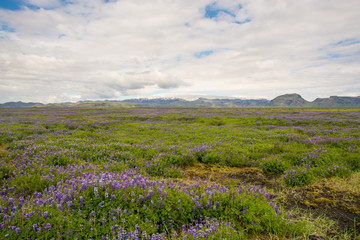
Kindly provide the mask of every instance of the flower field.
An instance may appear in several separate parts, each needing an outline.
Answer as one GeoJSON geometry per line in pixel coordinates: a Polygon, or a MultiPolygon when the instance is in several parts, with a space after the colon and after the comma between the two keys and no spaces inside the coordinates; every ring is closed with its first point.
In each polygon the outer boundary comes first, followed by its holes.
{"type": "Polygon", "coordinates": [[[153,108],[112,109],[108,108],[5,108],[0,111],[0,239],[229,239],[356,239],[360,233],[360,111],[339,109],[281,109],[153,108]]]}

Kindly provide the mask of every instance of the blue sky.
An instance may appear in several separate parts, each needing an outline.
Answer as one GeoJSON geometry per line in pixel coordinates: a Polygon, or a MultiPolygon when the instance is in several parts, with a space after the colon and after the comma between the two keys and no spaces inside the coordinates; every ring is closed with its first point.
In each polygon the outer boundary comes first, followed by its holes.
{"type": "Polygon", "coordinates": [[[53,9],[53,8],[55,1],[57,4],[55,5],[60,5],[68,3],[66,2],[68,1],[61,0],[57,1],[49,0],[48,1],[44,0],[39,1],[33,0],[1,0],[0,3],[0,8],[9,10],[14,11],[18,11],[24,8],[25,7],[35,10],[42,9],[40,8],[49,9],[53,9]]]}
{"type": "Polygon", "coordinates": [[[261,0],[176,0],[172,1],[164,0],[81,0],[0,0],[0,102],[17,101],[60,102],[103,99],[122,99],[146,96],[221,96],[251,98],[272,98],[281,94],[297,92],[308,100],[335,95],[360,96],[360,6],[357,0],[300,1],[286,0],[265,1],[261,0]]]}
{"type": "Polygon", "coordinates": [[[20,9],[22,5],[21,1],[11,0],[3,0],[1,1],[0,2],[0,8],[11,10],[16,10],[20,9]]]}

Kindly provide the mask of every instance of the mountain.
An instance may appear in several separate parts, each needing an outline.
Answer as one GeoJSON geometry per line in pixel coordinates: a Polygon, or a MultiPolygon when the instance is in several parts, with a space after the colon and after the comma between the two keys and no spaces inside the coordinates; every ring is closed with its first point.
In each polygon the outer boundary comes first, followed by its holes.
{"type": "Polygon", "coordinates": [[[0,103],[0,107],[5,107],[9,108],[18,107],[31,107],[44,105],[41,103],[36,103],[30,102],[26,103],[19,101],[17,102],[9,102],[1,104],[0,103]]]}
{"type": "Polygon", "coordinates": [[[11,107],[73,107],[90,108],[94,107],[109,108],[133,108],[140,107],[144,108],[161,107],[211,107],[224,108],[267,107],[276,107],[299,108],[303,107],[312,108],[360,108],[360,97],[348,97],[332,96],[328,98],[318,98],[311,102],[305,100],[298,94],[295,93],[291,94],[287,94],[279,96],[271,100],[263,99],[255,99],[223,98],[216,99],[200,98],[190,101],[179,98],[149,98],[129,99],[120,101],[116,100],[94,101],[81,101],[74,103],[57,103],[45,104],[37,103],[11,102],[0,104],[0,107],[8,108],[11,107]]]}
{"type": "Polygon", "coordinates": [[[269,106],[270,101],[265,99],[256,100],[236,99],[214,99],[200,98],[196,100],[192,101],[188,101],[183,99],[175,98],[159,98],[155,99],[135,99],[125,100],[122,102],[135,103],[141,103],[147,106],[167,106],[190,107],[260,107],[269,106]]]}
{"type": "Polygon", "coordinates": [[[350,97],[332,96],[328,98],[318,98],[311,102],[305,100],[298,94],[287,94],[279,96],[270,101],[270,106],[275,107],[297,107],[320,108],[360,108],[360,97],[350,97]]]}
{"type": "Polygon", "coordinates": [[[332,96],[329,98],[319,98],[315,99],[312,103],[312,107],[327,107],[329,106],[337,108],[342,108],[346,107],[347,108],[360,107],[360,97],[346,97],[332,96]]]}
{"type": "Polygon", "coordinates": [[[279,96],[270,101],[270,106],[279,107],[302,107],[309,106],[309,102],[304,99],[298,94],[294,94],[287,94],[279,96]]]}

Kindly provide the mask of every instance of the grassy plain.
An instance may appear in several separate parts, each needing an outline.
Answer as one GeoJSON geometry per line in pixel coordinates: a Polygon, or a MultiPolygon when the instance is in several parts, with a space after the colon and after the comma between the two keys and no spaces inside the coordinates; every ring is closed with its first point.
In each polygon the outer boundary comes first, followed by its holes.
{"type": "Polygon", "coordinates": [[[152,109],[134,108],[130,109],[92,108],[15,108],[11,109],[0,109],[0,238],[17,239],[233,239],[358,239],[360,224],[360,111],[356,109],[276,109],[160,108],[152,109]]]}

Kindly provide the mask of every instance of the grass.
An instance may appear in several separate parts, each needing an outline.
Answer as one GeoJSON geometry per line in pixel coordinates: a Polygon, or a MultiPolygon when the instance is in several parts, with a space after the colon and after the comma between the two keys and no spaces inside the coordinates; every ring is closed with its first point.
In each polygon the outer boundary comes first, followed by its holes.
{"type": "Polygon", "coordinates": [[[318,237],[349,239],[356,237],[360,214],[359,185],[360,112],[354,110],[322,109],[170,109],[43,108],[39,109],[0,109],[0,152],[1,196],[0,237],[13,239],[30,237],[49,239],[53,237],[66,239],[101,238],[128,238],[130,233],[142,239],[142,234],[158,239],[220,239],[306,239],[318,237]]]}

